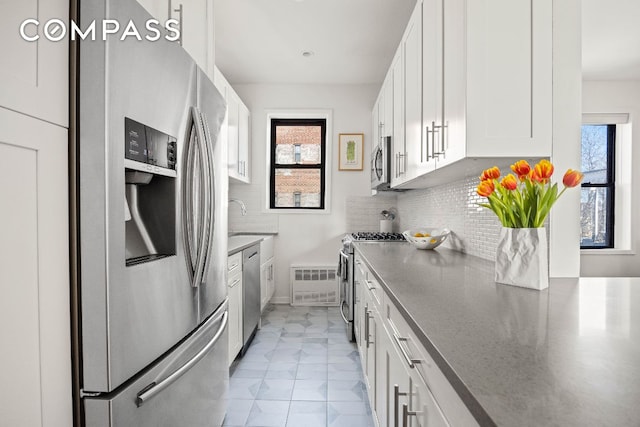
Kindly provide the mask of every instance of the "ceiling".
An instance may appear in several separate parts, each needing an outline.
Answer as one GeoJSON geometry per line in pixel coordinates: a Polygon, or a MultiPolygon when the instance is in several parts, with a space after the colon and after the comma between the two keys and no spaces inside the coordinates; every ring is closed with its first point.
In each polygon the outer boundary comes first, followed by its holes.
{"type": "MultiPolygon", "coordinates": [[[[255,83],[344,84],[381,84],[415,4],[415,0],[215,0],[216,63],[231,84],[255,83]],[[304,57],[302,52],[312,52],[311,56],[304,57]]],[[[583,53],[583,77],[588,80],[640,80],[640,72],[640,0],[582,0],[583,53]]]]}
{"type": "Polygon", "coordinates": [[[215,46],[216,64],[231,83],[365,84],[382,82],[415,4],[415,0],[215,0],[215,46]],[[301,54],[306,51],[314,53],[306,58],[301,54]]]}

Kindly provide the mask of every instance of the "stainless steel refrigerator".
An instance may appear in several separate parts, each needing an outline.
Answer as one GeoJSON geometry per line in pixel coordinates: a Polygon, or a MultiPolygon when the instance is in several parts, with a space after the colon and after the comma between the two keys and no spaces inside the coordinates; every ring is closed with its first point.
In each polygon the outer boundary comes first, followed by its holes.
{"type": "MultiPolygon", "coordinates": [[[[79,423],[90,427],[115,426],[219,426],[224,418],[228,378],[226,261],[227,255],[227,194],[226,147],[217,139],[226,110],[222,96],[179,44],[162,38],[153,42],[128,37],[124,40],[113,36],[79,42],[77,102],[77,185],[76,198],[77,288],[75,354],[77,404],[79,423]]],[[[115,20],[125,26],[131,19],[140,30],[151,16],[134,0],[82,0],[79,11],[81,29],[93,21],[115,20]]]]}

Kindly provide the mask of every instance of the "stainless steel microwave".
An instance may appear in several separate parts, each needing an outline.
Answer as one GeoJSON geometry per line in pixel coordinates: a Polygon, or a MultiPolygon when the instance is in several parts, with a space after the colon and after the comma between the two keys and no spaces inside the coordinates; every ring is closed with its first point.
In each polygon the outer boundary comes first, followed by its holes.
{"type": "Polygon", "coordinates": [[[378,146],[374,148],[371,158],[371,188],[375,190],[386,190],[390,189],[391,165],[391,158],[390,154],[391,146],[391,136],[382,137],[378,146]]]}

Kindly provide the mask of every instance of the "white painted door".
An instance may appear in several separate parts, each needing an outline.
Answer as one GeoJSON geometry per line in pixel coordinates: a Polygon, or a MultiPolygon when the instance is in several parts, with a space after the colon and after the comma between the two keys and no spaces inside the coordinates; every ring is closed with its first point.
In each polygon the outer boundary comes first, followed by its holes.
{"type": "Polygon", "coordinates": [[[67,25],[69,13],[69,0],[22,0],[2,3],[2,11],[0,15],[0,52],[2,52],[2,66],[0,66],[0,106],[68,128],[68,47],[67,36],[56,42],[44,38],[42,29],[47,21],[53,18],[61,19],[67,25]],[[26,18],[37,19],[41,24],[39,28],[34,25],[26,25],[24,33],[30,37],[40,36],[39,40],[30,42],[23,39],[20,35],[20,26],[26,18]]]}
{"type": "Polygon", "coordinates": [[[422,132],[423,140],[420,149],[419,174],[426,173],[434,170],[436,166],[436,153],[443,151],[440,145],[442,131],[443,101],[443,53],[442,49],[443,27],[442,0],[424,0],[423,7],[423,56],[422,60],[423,70],[423,97],[422,101],[423,111],[423,127],[422,132]]]}
{"type": "Polygon", "coordinates": [[[392,62],[391,66],[393,89],[393,132],[391,144],[391,186],[399,182],[400,174],[400,153],[405,153],[405,127],[404,104],[405,95],[404,90],[404,73],[403,50],[401,45],[397,50],[392,62]]]}
{"type": "Polygon", "coordinates": [[[487,0],[466,0],[466,26],[467,118],[467,157],[484,156],[504,156],[531,157],[551,155],[552,125],[552,0],[517,0],[509,1],[487,0]]]}
{"type": "Polygon", "coordinates": [[[399,155],[400,169],[399,167],[400,182],[405,182],[414,178],[420,173],[420,166],[422,142],[422,1],[418,1],[414,10],[402,41],[404,61],[404,91],[405,151],[399,155]]]}
{"type": "Polygon", "coordinates": [[[182,25],[182,46],[211,79],[213,79],[214,50],[213,25],[213,0],[171,0],[173,11],[172,18],[177,19],[181,19],[182,25]],[[182,5],[182,17],[179,11],[182,5]]]}
{"type": "Polygon", "coordinates": [[[238,151],[239,173],[241,180],[246,183],[250,183],[250,142],[249,138],[250,132],[250,113],[248,109],[240,99],[238,106],[238,151]]]}
{"type": "Polygon", "coordinates": [[[167,19],[177,19],[181,24],[181,42],[183,47],[212,80],[214,79],[214,37],[213,0],[137,0],[152,16],[164,24],[167,19]]]}
{"type": "Polygon", "coordinates": [[[0,199],[2,203],[0,214],[0,339],[3,349],[0,353],[0,425],[34,427],[72,426],[70,314],[68,183],[67,155],[68,145],[68,130],[0,107],[0,199]]]}
{"type": "Polygon", "coordinates": [[[239,147],[238,143],[239,139],[239,99],[231,87],[227,87],[227,119],[228,151],[228,159],[229,177],[241,180],[239,160],[239,147]]]}

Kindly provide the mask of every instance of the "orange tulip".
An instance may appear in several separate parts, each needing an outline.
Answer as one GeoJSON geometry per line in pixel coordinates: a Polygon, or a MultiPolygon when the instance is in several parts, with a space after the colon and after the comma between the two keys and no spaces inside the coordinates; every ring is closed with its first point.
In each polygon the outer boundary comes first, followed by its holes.
{"type": "Polygon", "coordinates": [[[527,161],[525,160],[519,160],[511,166],[511,170],[518,176],[520,180],[525,180],[529,173],[531,169],[531,168],[527,161]]]}
{"type": "Polygon", "coordinates": [[[575,187],[580,184],[582,180],[584,175],[579,171],[574,170],[572,169],[568,169],[563,178],[563,183],[565,187],[569,187],[570,188],[575,187]]]}
{"type": "Polygon", "coordinates": [[[513,174],[509,174],[503,178],[500,184],[502,187],[508,190],[514,190],[518,187],[517,186],[518,183],[516,178],[513,174]]]}
{"type": "Polygon", "coordinates": [[[481,176],[478,178],[482,181],[493,179],[498,179],[500,176],[500,172],[499,168],[494,166],[490,168],[483,171],[481,176]]]}
{"type": "Polygon", "coordinates": [[[483,180],[477,187],[477,194],[481,196],[482,197],[489,197],[495,190],[495,186],[493,180],[489,179],[485,180],[483,180]]]}
{"type": "Polygon", "coordinates": [[[542,159],[539,163],[535,165],[530,175],[531,179],[544,184],[548,182],[554,171],[554,167],[552,163],[545,159],[542,159]]]}

